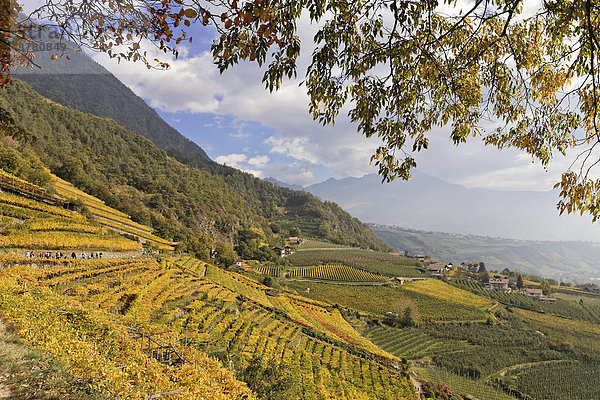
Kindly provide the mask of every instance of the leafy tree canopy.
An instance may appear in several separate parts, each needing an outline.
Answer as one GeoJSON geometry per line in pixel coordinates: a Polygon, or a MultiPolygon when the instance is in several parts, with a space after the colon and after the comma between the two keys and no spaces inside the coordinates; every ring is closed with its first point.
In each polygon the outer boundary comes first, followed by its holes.
{"type": "MultiPolygon", "coordinates": [[[[54,0],[46,2],[33,16],[51,21],[63,35],[83,46],[105,52],[112,57],[146,63],[149,68],[168,66],[159,60],[149,60],[143,43],[150,42],[166,52],[177,53],[177,47],[184,41],[192,41],[188,29],[193,24],[211,25],[219,32],[211,50],[221,72],[243,60],[258,63],[264,70],[263,82],[268,90],[276,90],[284,78],[295,77],[301,45],[298,34],[299,19],[308,18],[318,29],[311,44],[304,44],[314,51],[303,81],[310,97],[309,110],[315,119],[324,124],[333,123],[343,109],[347,109],[360,134],[378,139],[381,143],[371,158],[384,181],[410,177],[411,168],[415,167],[414,153],[428,148],[430,130],[439,127],[448,128],[452,142],[458,145],[473,137],[480,137],[484,143],[498,148],[513,147],[526,152],[546,166],[556,154],[565,154],[571,149],[581,155],[556,184],[561,191],[560,212],[587,212],[596,220],[600,215],[600,180],[594,178],[593,167],[598,164],[594,149],[600,141],[598,126],[599,40],[599,0],[550,0],[542,2],[536,9],[525,8],[523,0],[474,0],[461,7],[451,0],[315,0],[309,1],[287,0],[101,0],[93,2],[81,0],[54,0]]],[[[4,26],[0,39],[4,55],[11,39],[28,40],[20,27],[10,28],[19,4],[10,1],[10,17],[0,18],[4,26]]]]}

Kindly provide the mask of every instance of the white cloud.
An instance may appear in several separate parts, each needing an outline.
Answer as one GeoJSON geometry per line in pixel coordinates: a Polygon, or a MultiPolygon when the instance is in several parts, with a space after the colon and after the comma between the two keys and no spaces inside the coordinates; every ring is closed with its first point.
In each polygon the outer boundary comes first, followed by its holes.
{"type": "Polygon", "coordinates": [[[216,163],[224,164],[230,166],[236,167],[242,163],[245,163],[248,159],[248,157],[244,154],[233,153],[233,154],[226,155],[222,155],[215,158],[216,163]]]}
{"type": "Polygon", "coordinates": [[[291,157],[298,160],[305,160],[315,164],[320,161],[313,153],[315,148],[310,149],[311,145],[307,137],[288,138],[284,137],[270,136],[272,137],[267,138],[264,143],[271,146],[270,152],[281,154],[291,157]]]}
{"type": "MultiPolygon", "coordinates": [[[[350,175],[359,176],[375,171],[369,164],[370,153],[375,146],[372,142],[358,136],[355,127],[350,125],[346,117],[341,116],[335,126],[321,127],[308,113],[308,99],[304,87],[299,87],[298,80],[285,81],[279,91],[271,94],[265,91],[261,83],[262,73],[255,64],[241,64],[219,75],[211,55],[207,52],[198,55],[176,59],[150,49],[150,58],[157,57],[170,63],[171,69],[166,71],[148,70],[139,63],[117,63],[101,54],[94,55],[95,60],[102,64],[139,95],[148,100],[152,107],[172,113],[213,113],[217,115],[233,117],[239,124],[228,136],[246,140],[250,135],[242,121],[257,121],[274,132],[267,142],[273,153],[284,154],[298,160],[326,166],[338,177],[350,175]]],[[[306,20],[301,25],[302,38],[307,42],[311,39],[313,29],[306,20]]],[[[310,49],[305,49],[298,66],[299,71],[305,70],[310,58],[310,49]]],[[[311,174],[304,173],[305,180],[311,174]]]]}
{"type": "Polygon", "coordinates": [[[270,160],[268,156],[265,155],[261,156],[256,156],[249,158],[247,155],[239,153],[232,153],[232,154],[217,156],[215,159],[216,162],[227,165],[252,174],[259,178],[265,178],[266,176],[264,172],[259,169],[267,167],[270,160]]]}
{"type": "Polygon", "coordinates": [[[252,137],[252,134],[245,132],[237,132],[233,133],[230,133],[229,136],[234,138],[241,139],[252,137]]]}
{"type": "Polygon", "coordinates": [[[262,156],[256,156],[249,159],[248,160],[248,164],[252,165],[258,168],[261,168],[266,166],[270,160],[269,156],[264,155],[262,156]]]}

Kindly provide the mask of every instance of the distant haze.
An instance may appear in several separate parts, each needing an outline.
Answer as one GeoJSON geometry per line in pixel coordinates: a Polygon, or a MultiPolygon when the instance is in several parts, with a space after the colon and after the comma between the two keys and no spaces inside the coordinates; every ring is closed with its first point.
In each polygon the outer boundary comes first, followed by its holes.
{"type": "Polygon", "coordinates": [[[410,254],[425,254],[437,260],[459,264],[466,261],[484,262],[488,270],[502,270],[506,268],[573,283],[600,282],[600,243],[565,241],[533,241],[493,238],[481,236],[453,234],[404,229],[399,227],[389,227],[381,225],[371,225],[372,230],[382,239],[399,251],[406,251],[410,254]]]}
{"type": "Polygon", "coordinates": [[[398,180],[388,184],[382,184],[379,175],[367,175],[361,178],[330,179],[324,182],[307,187],[306,190],[324,200],[334,201],[354,216],[365,222],[387,225],[395,225],[408,228],[435,231],[529,240],[591,241],[600,242],[600,224],[592,224],[590,216],[559,215],[555,205],[558,201],[558,193],[553,191],[503,191],[483,189],[473,189],[441,180],[418,171],[414,171],[412,179],[407,182],[398,180]]]}

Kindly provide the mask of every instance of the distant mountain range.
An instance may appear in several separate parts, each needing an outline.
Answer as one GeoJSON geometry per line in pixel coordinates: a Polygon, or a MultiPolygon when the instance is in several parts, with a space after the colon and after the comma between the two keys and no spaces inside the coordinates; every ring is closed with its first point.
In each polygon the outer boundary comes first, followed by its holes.
{"type": "Polygon", "coordinates": [[[482,189],[472,189],[447,182],[415,170],[412,179],[408,182],[399,180],[383,185],[378,175],[367,175],[361,178],[331,179],[304,189],[324,200],[334,201],[354,216],[366,222],[387,225],[395,225],[414,229],[529,240],[565,240],[600,241],[600,225],[591,223],[591,218],[568,215],[559,216],[555,206],[558,200],[558,193],[550,191],[543,192],[527,191],[502,191],[482,189]]]}
{"type": "Polygon", "coordinates": [[[486,237],[482,236],[453,234],[431,232],[378,225],[371,225],[372,230],[394,248],[400,251],[407,251],[411,254],[426,254],[438,260],[458,264],[464,261],[484,262],[488,270],[492,269],[499,270],[506,268],[575,283],[592,282],[600,280],[600,243],[583,242],[529,241],[486,237]]]}

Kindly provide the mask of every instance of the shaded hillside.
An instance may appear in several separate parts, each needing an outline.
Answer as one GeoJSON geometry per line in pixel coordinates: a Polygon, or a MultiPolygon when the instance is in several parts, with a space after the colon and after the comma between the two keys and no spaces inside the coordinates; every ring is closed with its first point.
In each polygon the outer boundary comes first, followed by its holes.
{"type": "Polygon", "coordinates": [[[223,167],[212,161],[198,145],[181,135],[165,121],[141,99],[112,75],[106,74],[43,74],[17,75],[18,78],[24,80],[43,96],[73,109],[105,118],[112,118],[124,127],[151,140],[156,146],[165,150],[167,154],[187,164],[213,172],[222,171],[223,167]]]}
{"type": "Polygon", "coordinates": [[[270,219],[280,221],[283,227],[290,228],[304,222],[317,223],[316,227],[305,233],[337,242],[381,249],[388,246],[373,234],[370,229],[332,203],[322,203],[310,194],[277,187],[234,169],[225,179],[185,165],[169,157],[148,140],[125,129],[111,120],[82,113],[49,101],[36,93],[24,83],[15,81],[5,94],[19,123],[35,136],[36,140],[29,144],[55,173],[105,201],[110,205],[131,215],[134,220],[154,227],[160,236],[177,241],[185,241],[195,249],[199,245],[197,237],[206,234],[223,239],[230,239],[240,223],[248,223],[266,228],[270,219]]]}
{"type": "Polygon", "coordinates": [[[406,250],[411,254],[425,253],[439,260],[448,261],[458,264],[464,261],[483,261],[488,269],[502,270],[506,268],[571,282],[588,282],[593,279],[600,279],[600,243],[587,242],[527,241],[478,236],[419,231],[379,225],[370,225],[374,232],[394,248],[400,251],[406,250]]]}

